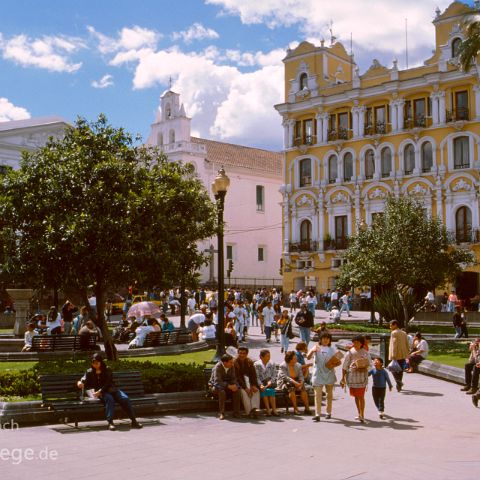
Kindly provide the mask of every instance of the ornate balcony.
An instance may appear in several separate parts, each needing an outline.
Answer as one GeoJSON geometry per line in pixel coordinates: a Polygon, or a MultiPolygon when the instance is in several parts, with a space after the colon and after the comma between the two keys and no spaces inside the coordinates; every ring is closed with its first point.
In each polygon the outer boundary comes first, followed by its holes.
{"type": "Polygon", "coordinates": [[[289,243],[289,251],[290,253],[299,252],[297,253],[304,252],[314,252],[318,250],[318,243],[317,241],[307,240],[308,241],[303,241],[296,243],[289,243]]]}
{"type": "Polygon", "coordinates": [[[459,108],[447,111],[446,112],[446,122],[448,123],[458,121],[468,121],[469,119],[469,112],[468,108],[464,107],[459,108]]]}

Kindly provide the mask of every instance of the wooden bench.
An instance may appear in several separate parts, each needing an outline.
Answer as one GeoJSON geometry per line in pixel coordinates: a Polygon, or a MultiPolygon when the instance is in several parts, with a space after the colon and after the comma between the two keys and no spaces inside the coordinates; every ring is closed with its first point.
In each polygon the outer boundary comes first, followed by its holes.
{"type": "MultiPolygon", "coordinates": [[[[277,402],[277,407],[280,407],[278,400],[281,399],[284,407],[285,407],[285,414],[288,415],[290,414],[289,409],[290,402],[289,395],[287,391],[277,388],[275,389],[277,402]]],[[[217,400],[211,389],[209,384],[213,367],[206,367],[203,371],[204,375],[205,387],[205,397],[213,400],[217,400]]],[[[313,392],[313,388],[310,387],[307,391],[309,398],[309,403],[312,404],[313,392]]],[[[297,400],[299,401],[298,405],[301,405],[300,399],[299,392],[296,392],[297,400]]],[[[263,408],[263,404],[261,403],[259,408],[263,408]]],[[[277,369],[278,371],[278,364],[277,369]]]]}
{"type": "MultiPolygon", "coordinates": [[[[104,408],[103,403],[98,399],[92,399],[84,396],[83,389],[77,388],[77,383],[81,378],[83,374],[79,373],[77,374],[49,375],[44,375],[40,376],[40,380],[42,399],[42,407],[60,414],[59,420],[67,424],[70,418],[77,429],[80,415],[98,413],[100,409],[104,408]]],[[[156,406],[158,403],[157,397],[145,395],[143,382],[139,371],[125,371],[123,372],[113,372],[114,381],[117,388],[123,391],[129,396],[133,406],[156,406]]]]}
{"type": "Polygon", "coordinates": [[[95,335],[39,335],[33,337],[31,351],[42,352],[65,351],[90,351],[97,350],[96,337],[95,335]]]}
{"type": "Polygon", "coordinates": [[[143,346],[144,348],[171,345],[177,344],[179,333],[178,331],[174,331],[170,332],[152,332],[148,333],[145,339],[143,346]]]}

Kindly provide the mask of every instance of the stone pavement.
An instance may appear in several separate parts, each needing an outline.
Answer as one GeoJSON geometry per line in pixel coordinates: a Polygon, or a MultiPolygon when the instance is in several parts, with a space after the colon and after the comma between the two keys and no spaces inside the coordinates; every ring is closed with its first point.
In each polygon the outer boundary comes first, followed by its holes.
{"type": "MultiPolygon", "coordinates": [[[[366,412],[367,424],[363,425],[354,420],[356,413],[353,399],[339,387],[334,390],[333,419],[314,423],[309,416],[289,417],[283,415],[277,419],[262,417],[258,420],[232,419],[221,421],[209,413],[143,418],[144,430],[130,430],[128,421],[121,421],[117,432],[106,431],[105,422],[83,422],[78,430],[62,425],[0,430],[0,470],[2,479],[13,480],[26,478],[71,480],[96,478],[109,479],[165,478],[170,479],[207,478],[211,480],[249,478],[253,480],[267,478],[295,480],[379,479],[464,480],[477,479],[480,460],[478,453],[478,423],[480,411],[473,407],[470,397],[461,392],[458,385],[417,374],[405,375],[405,389],[400,393],[388,393],[386,401],[387,420],[379,420],[368,390],[366,412]]],[[[275,362],[281,361],[279,344],[266,344],[258,329],[253,328],[249,342],[252,358],[258,358],[258,349],[269,345],[275,362]]]]}
{"type": "Polygon", "coordinates": [[[427,480],[477,479],[480,460],[478,453],[478,423],[480,411],[473,408],[469,397],[462,393],[457,385],[418,375],[407,375],[405,381],[405,391],[387,395],[386,405],[387,421],[377,418],[370,392],[367,392],[367,424],[362,425],[355,421],[355,403],[340,388],[336,388],[332,419],[314,423],[310,417],[281,417],[277,419],[240,420],[228,419],[220,422],[213,414],[183,415],[142,419],[144,430],[130,430],[127,421],[115,432],[106,431],[104,422],[83,423],[78,431],[65,425],[25,428],[0,431],[0,470],[2,478],[10,480],[33,478],[37,480],[56,478],[65,480],[99,478],[106,479],[166,478],[171,479],[206,478],[210,480],[250,478],[255,479],[267,478],[316,480],[320,478],[331,480],[356,478],[365,480],[409,478],[427,480]]]}

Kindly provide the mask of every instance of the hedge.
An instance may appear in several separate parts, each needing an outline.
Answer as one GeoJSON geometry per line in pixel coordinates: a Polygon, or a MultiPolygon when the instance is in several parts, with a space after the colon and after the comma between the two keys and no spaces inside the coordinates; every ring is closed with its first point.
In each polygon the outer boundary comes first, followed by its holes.
{"type": "MultiPolygon", "coordinates": [[[[151,362],[146,362],[123,360],[107,363],[115,371],[138,370],[142,372],[142,378],[146,393],[163,393],[202,390],[204,385],[203,367],[197,364],[184,364],[172,363],[158,364],[151,362]]],[[[78,373],[79,378],[90,365],[90,361],[49,361],[38,363],[30,369],[16,372],[6,372],[0,373],[0,397],[36,395],[40,393],[39,376],[47,374],[70,373],[78,373]]]]}

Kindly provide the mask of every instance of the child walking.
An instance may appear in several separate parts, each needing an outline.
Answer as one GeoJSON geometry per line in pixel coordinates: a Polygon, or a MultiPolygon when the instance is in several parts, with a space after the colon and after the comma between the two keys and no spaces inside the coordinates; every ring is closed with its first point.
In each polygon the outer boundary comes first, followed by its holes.
{"type": "Polygon", "coordinates": [[[392,390],[392,384],[387,370],[383,368],[383,360],[379,357],[374,359],[374,367],[369,372],[369,376],[371,375],[373,380],[372,393],[373,399],[378,411],[380,419],[384,419],[384,402],[386,393],[386,389],[387,383],[391,392],[392,390]]]}

